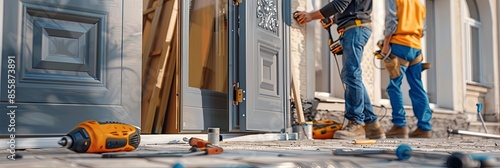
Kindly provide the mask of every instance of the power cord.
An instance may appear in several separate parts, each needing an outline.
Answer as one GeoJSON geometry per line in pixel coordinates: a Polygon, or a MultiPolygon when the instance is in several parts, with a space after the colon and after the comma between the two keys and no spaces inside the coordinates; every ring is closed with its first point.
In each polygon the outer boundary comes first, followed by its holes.
{"type": "Polygon", "coordinates": [[[380,109],[378,114],[380,114],[380,111],[384,110],[385,111],[383,116],[378,120],[381,121],[382,120],[386,117],[387,113],[387,108],[383,105],[379,106],[374,106],[377,107],[382,108],[380,109]]]}
{"type": "MultiPolygon", "coordinates": [[[[346,86],[345,84],[341,78],[341,73],[337,57],[337,54],[334,53],[333,55],[335,59],[336,65],[337,67],[340,80],[341,80],[344,91],[345,93],[346,91],[346,86]]],[[[345,117],[346,111],[344,108],[344,115],[343,119],[342,126],[344,126],[346,118],[345,117]]],[[[330,50],[329,51],[330,53],[330,50]]]]}

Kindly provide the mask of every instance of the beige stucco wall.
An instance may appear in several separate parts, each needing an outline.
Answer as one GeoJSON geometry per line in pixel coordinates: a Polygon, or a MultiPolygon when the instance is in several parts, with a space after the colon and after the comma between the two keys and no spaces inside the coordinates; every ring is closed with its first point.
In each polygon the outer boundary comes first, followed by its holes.
{"type": "MultiPolygon", "coordinates": [[[[292,74],[297,76],[297,78],[300,82],[299,86],[301,95],[305,99],[313,99],[315,89],[309,89],[320,79],[315,79],[315,73],[310,73],[311,70],[317,70],[326,69],[326,67],[322,67],[318,58],[323,54],[321,46],[321,43],[326,43],[327,37],[324,37],[321,31],[325,31],[321,26],[320,21],[314,21],[302,26],[301,26],[294,21],[293,20],[290,32],[291,65],[292,74]]],[[[384,23],[378,19],[374,24],[372,36],[366,46],[362,62],[363,74],[363,80],[371,98],[376,97],[375,88],[379,86],[376,82],[378,77],[379,72],[376,70],[373,59],[373,52],[376,48],[376,42],[377,40],[382,38],[380,34],[381,33],[380,24],[384,23]]],[[[305,0],[292,0],[291,3],[292,11],[309,11],[318,10],[320,6],[309,1],[305,0]]],[[[335,81],[339,79],[337,70],[331,74],[335,81]]],[[[337,68],[332,56],[331,64],[331,68],[337,68]]],[[[333,26],[332,31],[334,38],[338,37],[333,26]]],[[[338,56],[339,65],[341,66],[341,57],[338,56]]]]}
{"type": "MultiPolygon", "coordinates": [[[[303,95],[307,95],[306,91],[307,81],[306,71],[307,57],[307,46],[305,38],[306,34],[307,28],[303,26],[300,26],[297,22],[293,21],[290,30],[290,52],[291,74],[292,78],[296,78],[299,82],[300,94],[303,95]]],[[[292,0],[291,7],[293,12],[298,10],[304,11],[306,7],[306,0],[292,0]]]]}

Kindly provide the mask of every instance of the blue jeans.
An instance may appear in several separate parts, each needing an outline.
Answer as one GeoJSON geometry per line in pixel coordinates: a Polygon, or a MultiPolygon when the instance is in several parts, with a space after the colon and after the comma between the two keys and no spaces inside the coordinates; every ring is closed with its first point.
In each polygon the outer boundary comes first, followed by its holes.
{"type": "Polygon", "coordinates": [[[345,116],[348,120],[355,121],[359,124],[369,124],[377,121],[377,116],[374,114],[370,99],[362,80],[362,75],[361,62],[364,48],[372,32],[370,28],[366,27],[355,27],[345,31],[341,40],[340,43],[343,49],[343,67],[341,73],[341,77],[344,84],[346,84],[346,89],[344,93],[346,113],[345,116]]]}
{"type": "MultiPolygon", "coordinates": [[[[423,131],[428,131],[432,130],[432,126],[430,122],[432,116],[432,112],[429,106],[429,100],[425,90],[424,90],[421,79],[422,67],[422,62],[408,67],[401,66],[401,75],[395,79],[391,79],[387,89],[393,111],[392,114],[393,118],[392,121],[395,126],[402,127],[406,125],[406,114],[403,105],[403,97],[401,89],[402,79],[406,73],[408,83],[410,87],[409,94],[411,100],[414,113],[417,119],[418,119],[417,126],[419,128],[423,131]]],[[[410,62],[414,60],[418,56],[421,54],[421,50],[420,50],[406,46],[395,44],[391,44],[391,53],[401,58],[410,62]]]]}

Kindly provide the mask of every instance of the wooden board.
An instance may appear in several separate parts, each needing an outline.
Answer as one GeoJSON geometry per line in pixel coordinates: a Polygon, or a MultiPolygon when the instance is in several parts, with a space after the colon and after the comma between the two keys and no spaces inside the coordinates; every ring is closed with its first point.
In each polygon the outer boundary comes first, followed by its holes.
{"type": "Polygon", "coordinates": [[[163,6],[157,6],[155,12],[154,10],[155,15],[151,22],[151,27],[144,37],[148,39],[143,41],[145,51],[142,59],[147,62],[143,65],[143,97],[141,111],[142,133],[146,134],[154,132],[161,132],[161,128],[157,129],[154,126],[163,124],[165,116],[166,102],[160,101],[164,98],[168,98],[171,87],[164,88],[165,82],[167,80],[171,81],[174,75],[166,75],[174,73],[172,69],[167,67],[175,65],[175,56],[171,57],[172,43],[178,17],[178,0],[170,0],[163,4],[163,0],[159,0],[158,5],[162,4],[163,6]],[[157,56],[160,52],[159,57],[151,57],[153,54],[157,56]],[[169,92],[165,95],[161,94],[165,92],[169,92]],[[159,11],[160,15],[156,15],[159,11]]]}
{"type": "MultiPolygon", "coordinates": [[[[164,124],[163,133],[170,133],[175,134],[180,132],[179,128],[180,128],[179,122],[180,110],[180,92],[180,57],[181,59],[179,47],[180,47],[180,34],[176,34],[177,37],[176,40],[174,47],[175,48],[173,53],[176,57],[175,61],[175,65],[174,82],[172,87],[171,96],[168,103],[167,116],[166,121],[164,124]]],[[[177,25],[178,31],[180,27],[179,23],[179,20],[178,20],[177,25]]]]}
{"type": "MultiPolygon", "coordinates": [[[[145,21],[143,29],[144,30],[143,35],[143,45],[142,52],[143,50],[142,63],[142,78],[147,77],[147,70],[149,66],[150,60],[150,53],[152,50],[153,45],[155,38],[157,34],[155,34],[158,26],[158,24],[161,18],[162,10],[164,6],[164,0],[158,0],[154,2],[150,2],[150,5],[155,6],[155,9],[152,21],[149,21],[150,14],[149,13],[145,15],[144,20],[145,21]]],[[[143,86],[144,84],[144,80],[143,80],[143,86]]]]}
{"type": "Polygon", "coordinates": [[[296,78],[293,74],[292,77],[292,88],[293,98],[296,110],[298,117],[298,123],[301,124],[305,123],[305,119],[303,111],[302,102],[300,95],[300,91],[297,85],[298,80],[296,78]]]}
{"type": "Polygon", "coordinates": [[[171,95],[172,88],[174,80],[176,61],[177,56],[175,55],[177,48],[178,50],[178,46],[176,43],[177,40],[173,39],[172,42],[172,49],[168,55],[168,58],[162,69],[165,70],[165,73],[161,74],[164,78],[163,84],[164,83],[161,87],[161,99],[159,100],[157,105],[159,106],[155,120],[156,120],[154,127],[154,133],[162,133],[163,127],[165,120],[167,111],[167,107],[169,104],[169,99],[171,95]]]}

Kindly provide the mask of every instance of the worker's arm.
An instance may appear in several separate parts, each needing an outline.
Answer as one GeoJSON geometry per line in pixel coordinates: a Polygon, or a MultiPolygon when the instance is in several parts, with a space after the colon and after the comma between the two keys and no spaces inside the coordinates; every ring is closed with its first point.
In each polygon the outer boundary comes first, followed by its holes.
{"type": "Polygon", "coordinates": [[[320,9],[316,11],[310,12],[301,12],[297,13],[295,17],[297,18],[298,23],[302,25],[307,23],[313,20],[321,19],[332,16],[333,15],[337,13],[342,12],[346,9],[352,0],[334,0],[329,3],[320,9]]]}
{"type": "Polygon", "coordinates": [[[390,41],[393,34],[396,31],[398,22],[397,13],[397,9],[395,0],[387,0],[386,3],[386,13],[385,24],[384,37],[385,35],[384,42],[382,52],[382,54],[386,55],[389,53],[390,47],[390,41]]]}
{"type": "Polygon", "coordinates": [[[298,12],[295,17],[297,17],[297,22],[302,25],[303,25],[313,20],[321,19],[326,18],[320,13],[319,9],[318,11],[310,12],[311,13],[303,12],[298,12]]]}
{"type": "Polygon", "coordinates": [[[337,13],[342,13],[348,6],[351,2],[353,0],[334,0],[332,1],[320,9],[319,12],[325,17],[329,17],[337,13]]]}

